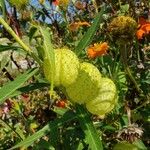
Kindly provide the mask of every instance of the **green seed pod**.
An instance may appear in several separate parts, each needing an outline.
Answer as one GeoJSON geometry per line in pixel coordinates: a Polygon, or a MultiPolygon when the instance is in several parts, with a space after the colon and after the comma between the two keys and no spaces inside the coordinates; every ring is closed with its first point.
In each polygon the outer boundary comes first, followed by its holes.
{"type": "Polygon", "coordinates": [[[138,150],[138,147],[133,144],[131,144],[127,142],[122,142],[117,144],[116,144],[113,149],[114,150],[138,150]]]}
{"type": "Polygon", "coordinates": [[[93,114],[97,115],[101,116],[99,115],[104,115],[109,112],[113,109],[117,101],[117,94],[115,85],[112,80],[111,80],[107,78],[102,78],[101,81],[101,88],[100,88],[98,96],[94,99],[93,99],[87,103],[86,102],[86,106],[89,112],[91,112],[93,114]]]}
{"type": "MultiPolygon", "coordinates": [[[[55,68],[54,81],[54,85],[57,86],[62,86],[66,87],[73,83],[76,79],[78,75],[79,61],[75,53],[68,49],[64,48],[62,49],[56,49],[54,50],[55,56],[55,68]]],[[[47,59],[44,59],[43,68],[45,76],[47,79],[47,80],[51,82],[52,73],[51,70],[52,70],[51,66],[48,66],[48,64],[49,64],[47,59]]]]}
{"type": "Polygon", "coordinates": [[[67,94],[71,101],[76,102],[80,104],[84,103],[93,99],[97,97],[99,91],[100,85],[101,75],[98,69],[93,65],[89,63],[83,62],[85,63],[81,63],[80,66],[78,76],[74,83],[72,84],[68,87],[66,89],[67,94]]]}

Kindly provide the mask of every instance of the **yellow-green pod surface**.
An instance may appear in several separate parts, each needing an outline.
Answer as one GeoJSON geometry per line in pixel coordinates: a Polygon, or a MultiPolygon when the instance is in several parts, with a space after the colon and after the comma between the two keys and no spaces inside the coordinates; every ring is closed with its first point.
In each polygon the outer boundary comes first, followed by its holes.
{"type": "Polygon", "coordinates": [[[111,80],[107,78],[102,78],[101,81],[101,88],[100,88],[98,96],[94,99],[93,99],[90,101],[86,103],[86,106],[89,112],[93,113],[91,114],[100,115],[104,115],[109,112],[113,109],[117,101],[117,93],[115,85],[112,80],[111,80]]]}
{"type": "Polygon", "coordinates": [[[116,144],[113,149],[114,150],[139,150],[138,147],[133,144],[126,142],[123,142],[116,144]]]}
{"type": "Polygon", "coordinates": [[[80,66],[78,76],[74,83],[67,87],[66,90],[67,94],[71,101],[76,102],[80,104],[86,103],[87,101],[91,101],[91,100],[96,98],[99,92],[100,85],[101,81],[101,75],[98,69],[93,65],[89,63],[83,62],[85,63],[81,63],[80,66]]]}
{"type": "MultiPolygon", "coordinates": [[[[55,56],[55,66],[54,81],[54,85],[57,86],[62,86],[66,87],[73,83],[76,79],[78,75],[79,61],[75,53],[70,50],[66,48],[62,48],[64,49],[56,49],[54,50],[55,56]]],[[[43,67],[45,76],[50,83],[51,81],[52,74],[51,69],[52,71],[51,66],[48,66],[49,63],[47,59],[44,59],[43,67]]]]}

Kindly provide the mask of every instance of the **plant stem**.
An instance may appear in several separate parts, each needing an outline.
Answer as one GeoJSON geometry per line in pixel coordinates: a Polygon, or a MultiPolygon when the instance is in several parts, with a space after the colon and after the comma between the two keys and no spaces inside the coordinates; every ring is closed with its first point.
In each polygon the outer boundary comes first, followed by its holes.
{"type": "Polygon", "coordinates": [[[132,74],[127,62],[127,52],[126,45],[122,45],[120,48],[121,55],[123,66],[124,64],[124,68],[126,73],[127,74],[134,85],[136,90],[137,90],[137,92],[141,94],[142,92],[142,91],[139,87],[135,79],[132,74]]]}
{"type": "Polygon", "coordinates": [[[12,29],[4,20],[1,16],[0,19],[0,24],[2,24],[9,34],[13,35],[12,36],[20,45],[31,57],[33,57],[36,62],[41,66],[42,66],[42,62],[41,61],[38,57],[37,55],[36,57],[36,54],[32,52],[31,48],[28,47],[16,34],[12,29]]]}

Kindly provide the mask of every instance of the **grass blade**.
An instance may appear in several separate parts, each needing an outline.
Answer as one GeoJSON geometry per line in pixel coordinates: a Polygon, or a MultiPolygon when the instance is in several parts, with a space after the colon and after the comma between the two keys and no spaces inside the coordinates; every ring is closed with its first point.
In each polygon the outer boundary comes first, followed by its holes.
{"type": "Polygon", "coordinates": [[[47,83],[32,83],[32,84],[22,87],[18,89],[9,96],[10,97],[12,97],[20,95],[23,93],[29,92],[34,90],[39,89],[46,87],[47,87],[51,86],[47,83]]]}
{"type": "Polygon", "coordinates": [[[20,47],[12,46],[4,45],[0,45],[0,52],[11,50],[20,51],[24,52],[20,47]]]}

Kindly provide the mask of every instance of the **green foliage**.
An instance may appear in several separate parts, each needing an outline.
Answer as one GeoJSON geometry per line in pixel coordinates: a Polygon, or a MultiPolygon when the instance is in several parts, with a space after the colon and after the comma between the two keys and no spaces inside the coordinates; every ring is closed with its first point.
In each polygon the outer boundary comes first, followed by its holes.
{"type": "Polygon", "coordinates": [[[93,149],[98,150],[103,150],[103,147],[101,141],[100,135],[98,135],[96,129],[94,128],[90,118],[90,116],[83,107],[84,106],[77,106],[77,110],[80,126],[81,124],[81,127],[85,134],[85,140],[88,145],[89,143],[89,148],[95,150],[93,149]]]}
{"type": "Polygon", "coordinates": [[[50,83],[51,81],[51,90],[53,90],[54,82],[55,65],[55,57],[54,50],[51,43],[51,39],[49,34],[48,29],[40,28],[40,31],[42,35],[43,38],[42,45],[43,43],[42,47],[44,52],[43,57],[44,63],[46,59],[46,67],[45,64],[43,64],[45,69],[46,68],[49,66],[51,74],[50,83]]]}
{"type": "Polygon", "coordinates": [[[15,80],[8,83],[3,86],[0,90],[0,103],[2,103],[14,92],[19,88],[30,78],[38,71],[37,67],[36,69],[32,69],[27,71],[23,74],[17,77],[15,80]]]}
{"type": "Polygon", "coordinates": [[[74,0],[69,3],[66,1],[65,6],[61,7],[63,2],[57,4],[57,1],[41,0],[34,2],[27,0],[0,0],[0,101],[0,150],[13,149],[30,149],[37,150],[41,149],[87,150],[100,150],[104,149],[113,150],[125,149],[138,150],[146,150],[150,148],[149,143],[150,109],[149,105],[150,99],[150,36],[149,29],[150,25],[149,16],[149,2],[145,0],[128,2],[124,0],[102,1],[97,0],[81,1],[74,0]],[[106,51],[106,45],[110,47],[106,51]],[[95,54],[95,58],[89,56],[95,54]],[[57,79],[59,84],[55,85],[57,79]],[[103,41],[107,44],[103,45],[103,41]]]}
{"type": "Polygon", "coordinates": [[[6,1],[2,0],[0,2],[0,10],[2,10],[2,14],[5,20],[6,18],[6,9],[5,2],[6,1]]]}
{"type": "Polygon", "coordinates": [[[52,122],[50,122],[40,130],[31,136],[30,136],[21,142],[19,143],[15,146],[11,148],[12,149],[10,150],[15,149],[19,147],[26,147],[30,146],[33,142],[39,139],[45,135],[49,133],[47,132],[49,132],[56,129],[57,127],[61,126],[66,122],[73,120],[76,116],[73,116],[75,115],[71,112],[67,112],[63,117],[52,122]]]}
{"type": "Polygon", "coordinates": [[[76,53],[81,53],[79,52],[83,50],[92,42],[92,38],[94,37],[94,35],[98,29],[99,25],[103,20],[102,14],[103,16],[104,12],[104,8],[105,10],[104,6],[100,12],[99,12],[95,18],[95,19],[92,25],[84,35],[80,42],[78,44],[76,48],[76,53]]]}

